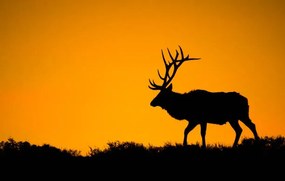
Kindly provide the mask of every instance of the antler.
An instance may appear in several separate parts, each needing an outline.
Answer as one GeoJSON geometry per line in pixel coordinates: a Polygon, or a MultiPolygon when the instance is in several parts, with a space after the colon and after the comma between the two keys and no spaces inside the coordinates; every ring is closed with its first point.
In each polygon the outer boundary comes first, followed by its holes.
{"type": "Polygon", "coordinates": [[[201,58],[189,58],[189,56],[188,54],[185,58],[184,56],[182,48],[179,46],[181,58],[180,60],[177,60],[179,55],[179,53],[176,49],[176,53],[175,57],[172,56],[168,48],[167,49],[168,52],[171,59],[171,62],[167,62],[164,55],[163,51],[161,49],[163,61],[165,66],[165,74],[163,77],[160,73],[157,69],[159,77],[163,81],[162,85],[159,85],[154,82],[154,81],[149,79],[150,84],[148,87],[153,90],[161,90],[166,88],[170,83],[174,77],[178,69],[181,65],[183,62],[191,60],[198,60],[201,58]],[[169,72],[172,66],[173,66],[173,70],[172,75],[169,75],[169,72]]]}

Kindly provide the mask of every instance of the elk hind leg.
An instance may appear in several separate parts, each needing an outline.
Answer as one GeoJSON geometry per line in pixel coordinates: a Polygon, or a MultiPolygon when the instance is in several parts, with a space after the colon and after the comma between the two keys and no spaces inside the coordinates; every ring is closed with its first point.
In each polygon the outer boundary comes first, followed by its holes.
{"type": "Polygon", "coordinates": [[[231,126],[234,130],[236,134],[235,139],[233,145],[233,147],[236,147],[240,138],[241,132],[242,134],[242,129],[239,124],[238,121],[239,120],[233,120],[229,121],[229,122],[231,126]]]}
{"type": "Polygon", "coordinates": [[[257,133],[255,124],[252,122],[250,118],[248,118],[240,120],[251,130],[254,135],[255,139],[258,140],[259,138],[258,133],[257,133]]]}

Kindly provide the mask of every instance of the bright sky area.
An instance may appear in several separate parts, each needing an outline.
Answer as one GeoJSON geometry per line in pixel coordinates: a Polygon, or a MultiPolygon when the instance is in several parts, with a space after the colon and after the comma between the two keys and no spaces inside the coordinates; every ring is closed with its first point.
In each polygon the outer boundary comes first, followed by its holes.
{"type": "MultiPolygon", "coordinates": [[[[285,44],[285,0],[241,0],[237,1],[227,0],[136,0],[107,1],[69,0],[24,0],[1,0],[0,5],[0,140],[6,140],[11,137],[18,141],[26,141],[40,145],[46,143],[61,148],[81,150],[83,154],[95,147],[104,148],[108,142],[119,141],[132,141],[149,145],[161,146],[167,143],[182,143],[184,130],[188,121],[178,121],[170,117],[164,109],[150,107],[150,102],[158,92],[148,88],[148,79],[159,81],[157,69],[163,71],[164,67],[160,50],[175,52],[179,44],[190,57],[201,57],[202,60],[184,63],[180,68],[172,82],[174,91],[182,93],[195,89],[204,89],[210,91],[238,91],[249,99],[250,115],[261,137],[285,135],[285,116],[284,112],[285,100],[285,60],[284,48],[285,44]]],[[[208,125],[206,138],[207,144],[219,144],[232,145],[235,133],[228,123],[224,125],[208,125]]],[[[201,142],[200,128],[196,127],[188,136],[188,144],[201,142]]],[[[241,138],[254,136],[242,123],[243,131],[241,138]]]]}

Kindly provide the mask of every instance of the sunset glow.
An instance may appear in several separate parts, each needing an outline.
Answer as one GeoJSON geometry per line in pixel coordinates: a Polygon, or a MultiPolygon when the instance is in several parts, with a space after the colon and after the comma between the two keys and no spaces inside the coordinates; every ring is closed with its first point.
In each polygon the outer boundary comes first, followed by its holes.
{"type": "MultiPolygon", "coordinates": [[[[211,0],[200,1],[192,0],[125,0],[119,1],[57,0],[0,0],[0,140],[6,140],[11,137],[17,140],[26,140],[35,144],[47,143],[62,148],[81,150],[84,155],[91,147],[104,148],[109,141],[133,141],[147,145],[163,145],[167,143],[182,143],[184,130],[188,121],[178,121],[169,116],[165,110],[150,106],[150,102],[159,92],[148,88],[150,78],[158,82],[157,68],[163,72],[164,68],[160,50],[175,52],[179,45],[183,48],[184,52],[192,57],[200,57],[201,60],[183,63],[172,82],[174,91],[182,93],[195,89],[204,89],[210,91],[236,91],[247,97],[250,105],[250,117],[255,124],[260,137],[285,135],[285,75],[284,71],[285,63],[284,49],[285,45],[285,1],[277,0],[268,1],[264,0],[239,1],[221,0],[217,1],[211,0]]],[[[207,144],[219,144],[232,145],[235,133],[228,123],[224,125],[208,125],[206,138],[207,144]]],[[[200,127],[196,127],[188,136],[188,144],[201,142],[200,127]]],[[[242,124],[243,131],[241,137],[254,137],[249,129],[242,124]]]]}

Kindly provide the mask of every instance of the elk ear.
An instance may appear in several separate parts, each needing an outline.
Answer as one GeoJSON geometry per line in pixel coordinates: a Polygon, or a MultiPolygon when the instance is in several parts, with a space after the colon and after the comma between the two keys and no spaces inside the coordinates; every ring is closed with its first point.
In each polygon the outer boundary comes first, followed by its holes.
{"type": "Polygon", "coordinates": [[[170,84],[167,88],[167,90],[172,91],[172,84],[170,84]]]}

